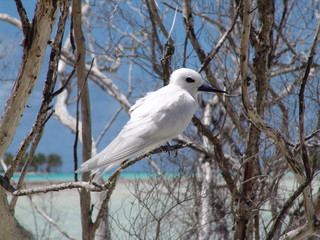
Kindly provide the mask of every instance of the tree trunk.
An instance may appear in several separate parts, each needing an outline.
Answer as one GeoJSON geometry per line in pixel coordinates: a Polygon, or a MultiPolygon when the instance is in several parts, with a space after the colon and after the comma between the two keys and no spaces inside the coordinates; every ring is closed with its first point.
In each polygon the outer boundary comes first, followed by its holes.
{"type": "MultiPolygon", "coordinates": [[[[35,11],[35,15],[31,24],[27,18],[24,11],[23,6],[17,6],[20,14],[24,35],[22,61],[20,65],[19,73],[12,91],[6,104],[5,109],[0,121],[0,156],[2,156],[12,141],[28,101],[38,78],[45,54],[48,41],[52,32],[53,27],[55,24],[58,6],[57,1],[51,0],[46,1],[39,1],[35,11]]],[[[16,239],[33,239],[32,234],[22,227],[19,224],[9,209],[6,193],[1,187],[0,192],[0,216],[1,238],[13,240],[16,239]]]]}
{"type": "MultiPolygon", "coordinates": [[[[256,177],[259,173],[258,155],[259,151],[261,131],[253,124],[251,124],[246,150],[241,198],[239,200],[239,213],[235,223],[235,239],[253,239],[254,228],[255,224],[248,224],[251,222],[255,221],[257,212],[254,208],[257,190],[258,182],[256,177]]],[[[262,119],[264,117],[266,93],[267,93],[269,86],[269,77],[270,55],[272,48],[272,33],[274,17],[274,1],[264,0],[260,0],[258,9],[259,15],[260,30],[258,36],[258,41],[255,39],[252,40],[255,52],[254,65],[253,71],[256,77],[255,82],[256,93],[255,106],[257,112],[262,119]]],[[[250,1],[248,1],[247,5],[245,9],[250,9],[251,7],[250,1]]],[[[255,236],[255,239],[259,239],[259,236],[255,236]]],[[[249,45],[249,37],[247,40],[249,45]]],[[[248,12],[243,14],[249,14],[248,12]]]]}
{"type": "MultiPolygon", "coordinates": [[[[91,134],[91,118],[90,103],[88,85],[86,80],[85,61],[85,40],[82,29],[82,0],[74,0],[72,6],[72,17],[74,34],[75,38],[76,48],[76,57],[77,61],[76,71],[78,79],[78,86],[81,103],[82,132],[82,160],[83,162],[91,158],[92,145],[91,134]]],[[[90,192],[85,189],[81,189],[80,192],[81,219],[82,227],[82,240],[90,240],[94,239],[94,233],[92,230],[92,224],[93,226],[91,211],[91,199],[90,192]]],[[[90,173],[82,173],[82,181],[89,181],[90,173]]]]}
{"type": "Polygon", "coordinates": [[[1,234],[0,238],[2,239],[19,240],[23,239],[25,240],[29,240],[34,239],[33,235],[27,230],[22,226],[19,223],[13,215],[13,214],[10,210],[9,204],[8,203],[6,194],[3,188],[1,186],[0,188],[0,218],[1,234]]]}
{"type": "Polygon", "coordinates": [[[39,1],[33,21],[29,27],[29,31],[24,34],[22,63],[20,65],[20,70],[13,89],[6,104],[5,109],[0,121],[0,157],[4,154],[10,144],[11,143],[25,108],[38,78],[45,54],[48,41],[52,32],[53,27],[55,23],[57,12],[57,1],[39,1]]]}
{"type": "MultiPolygon", "coordinates": [[[[203,153],[200,159],[200,165],[201,177],[201,187],[200,200],[199,223],[200,228],[199,233],[199,240],[209,239],[212,232],[211,225],[210,223],[212,219],[212,188],[213,184],[212,167],[210,162],[205,159],[206,157],[203,153]]],[[[212,112],[212,107],[208,102],[204,111],[203,121],[204,125],[208,126],[210,124],[212,112]]],[[[204,135],[203,140],[203,146],[209,149],[209,141],[204,135]]]]}

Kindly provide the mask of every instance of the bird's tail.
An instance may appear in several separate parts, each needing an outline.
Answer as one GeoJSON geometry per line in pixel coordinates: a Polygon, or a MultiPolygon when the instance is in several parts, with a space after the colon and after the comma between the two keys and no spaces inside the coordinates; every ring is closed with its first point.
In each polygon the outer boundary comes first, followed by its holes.
{"type": "Polygon", "coordinates": [[[105,157],[105,155],[102,151],[91,158],[81,164],[80,168],[75,171],[77,173],[79,173],[91,171],[93,172],[90,174],[94,175],[93,180],[95,180],[101,177],[105,173],[115,166],[121,163],[122,162],[121,158],[120,160],[110,161],[103,165],[99,164],[99,160],[101,160],[101,158],[105,157]]]}
{"type": "Polygon", "coordinates": [[[90,169],[89,171],[87,166],[85,166],[81,165],[80,168],[79,168],[74,172],[76,173],[80,173],[90,171],[90,169]]]}

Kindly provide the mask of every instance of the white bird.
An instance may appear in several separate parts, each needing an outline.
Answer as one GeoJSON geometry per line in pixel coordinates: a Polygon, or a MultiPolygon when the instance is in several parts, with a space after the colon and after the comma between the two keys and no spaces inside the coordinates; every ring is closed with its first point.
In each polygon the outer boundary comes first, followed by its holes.
{"type": "Polygon", "coordinates": [[[169,84],[158,90],[153,92],[149,92],[146,96],[138,100],[130,109],[130,119],[123,128],[117,137],[102,151],[83,163],[80,168],[75,172],[81,172],[94,171],[93,174],[96,174],[95,179],[100,177],[111,168],[134,156],[147,152],[165,143],[183,132],[187,127],[196,111],[197,97],[200,92],[224,92],[224,91],[204,85],[201,75],[192,69],[182,68],[175,71],[171,74],[169,84]],[[97,173],[104,168],[103,172],[97,173]]]}

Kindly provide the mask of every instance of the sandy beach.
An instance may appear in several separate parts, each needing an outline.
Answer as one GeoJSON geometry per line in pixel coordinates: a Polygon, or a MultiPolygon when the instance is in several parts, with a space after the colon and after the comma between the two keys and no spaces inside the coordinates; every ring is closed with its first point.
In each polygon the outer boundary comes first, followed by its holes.
{"type": "MultiPolygon", "coordinates": [[[[81,227],[79,195],[77,189],[70,189],[57,192],[53,192],[42,194],[38,194],[32,195],[32,202],[58,223],[61,228],[68,233],[70,237],[77,239],[81,239],[81,227]]],[[[29,197],[24,196],[19,198],[17,204],[15,213],[17,218],[22,225],[34,233],[37,239],[68,239],[59,232],[42,216],[35,210],[31,207],[32,203],[29,197]]],[[[123,211],[129,210],[130,206],[129,202],[132,195],[127,188],[126,183],[131,180],[120,179],[117,183],[116,187],[112,195],[110,203],[110,214],[112,215],[120,209],[123,211]]],[[[93,192],[93,202],[95,198],[95,194],[93,192]]],[[[27,187],[33,186],[31,185],[27,187]]]]}
{"type": "MultiPolygon", "coordinates": [[[[43,194],[38,194],[32,195],[32,202],[39,208],[56,221],[63,231],[64,231],[73,239],[81,239],[81,227],[79,195],[77,189],[73,189],[71,190],[65,190],[57,192],[51,192],[43,194]]],[[[116,218],[116,221],[112,221],[112,227],[113,239],[131,239],[126,232],[119,228],[115,222],[119,221],[123,225],[128,226],[128,217],[132,222],[132,216],[135,216],[138,212],[140,208],[136,205],[133,204],[135,198],[128,188],[128,186],[133,179],[124,179],[122,178],[118,180],[115,190],[114,189],[109,206],[109,214],[112,219],[116,218]]],[[[63,235],[32,207],[31,201],[29,197],[20,197],[16,207],[16,216],[20,223],[35,234],[36,239],[45,239],[52,240],[69,239],[63,235]]],[[[284,181],[282,181],[280,189],[283,189],[285,194],[287,194],[297,188],[296,180],[292,177],[286,177],[284,181]]],[[[319,187],[319,179],[315,179],[313,183],[314,187],[319,187]]],[[[92,193],[93,205],[95,202],[96,193],[92,193]]],[[[40,184],[49,185],[48,181],[40,184]]],[[[140,183],[147,183],[146,179],[140,183]]],[[[31,187],[35,185],[34,183],[27,187],[31,187]]],[[[265,217],[269,218],[268,214],[266,213],[265,217]]],[[[93,215],[97,214],[94,210],[93,215]]],[[[268,207],[266,204],[266,210],[268,207]]]]}

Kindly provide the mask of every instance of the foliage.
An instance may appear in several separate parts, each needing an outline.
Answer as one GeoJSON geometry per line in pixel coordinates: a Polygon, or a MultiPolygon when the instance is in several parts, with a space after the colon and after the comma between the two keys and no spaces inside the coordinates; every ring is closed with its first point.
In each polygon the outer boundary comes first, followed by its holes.
{"type": "MultiPolygon", "coordinates": [[[[38,153],[33,156],[33,158],[30,167],[30,171],[37,172],[49,172],[47,173],[59,171],[58,170],[62,165],[61,155],[60,157],[58,154],[52,154],[46,155],[42,153],[38,153]]],[[[19,163],[17,167],[17,171],[21,171],[23,167],[28,156],[28,153],[25,153],[19,163]]],[[[4,158],[3,158],[6,165],[10,164],[14,156],[10,153],[5,153],[4,158]]]]}

